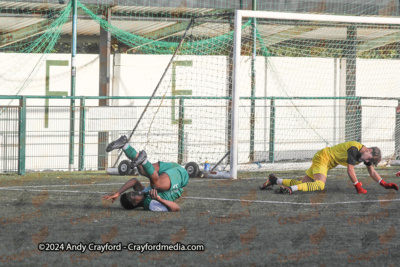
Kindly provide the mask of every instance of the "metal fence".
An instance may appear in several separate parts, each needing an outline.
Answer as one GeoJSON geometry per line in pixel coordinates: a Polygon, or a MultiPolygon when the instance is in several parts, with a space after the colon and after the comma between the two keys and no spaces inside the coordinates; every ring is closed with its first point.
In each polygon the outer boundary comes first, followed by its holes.
{"type": "MultiPolygon", "coordinates": [[[[104,151],[108,143],[123,134],[129,135],[146,106],[99,106],[93,101],[106,98],[115,99],[148,99],[148,97],[53,97],[31,96],[0,96],[0,99],[18,99],[13,105],[0,107],[0,172],[15,172],[23,175],[27,171],[58,170],[101,170],[113,166],[118,156],[115,152],[108,154],[104,151]],[[57,105],[40,105],[38,101],[46,98],[57,99],[57,105]],[[71,98],[77,100],[77,106],[69,106],[71,98]]],[[[292,98],[278,97],[241,97],[239,140],[239,163],[309,160],[318,149],[346,141],[346,131],[354,129],[359,132],[361,142],[380,147],[385,157],[398,157],[400,146],[400,114],[393,108],[399,104],[399,99],[390,98],[357,98],[360,108],[353,128],[342,122],[346,122],[345,106],[342,101],[355,98],[341,97],[292,98]],[[251,100],[255,100],[255,130],[250,127],[251,100]]],[[[209,99],[197,97],[179,96],[169,98],[178,101],[151,106],[158,114],[145,114],[131,141],[137,148],[149,150],[156,160],[173,161],[183,164],[190,161],[208,160],[215,163],[224,156],[229,149],[230,126],[229,97],[214,97],[209,99]]]]}

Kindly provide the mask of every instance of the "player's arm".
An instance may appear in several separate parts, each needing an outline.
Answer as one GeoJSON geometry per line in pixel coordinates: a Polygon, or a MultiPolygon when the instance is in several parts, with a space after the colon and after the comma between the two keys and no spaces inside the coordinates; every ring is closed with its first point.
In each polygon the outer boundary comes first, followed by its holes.
{"type": "Polygon", "coordinates": [[[359,181],[358,180],[355,172],[355,170],[354,165],[348,164],[347,167],[347,172],[349,176],[350,179],[353,183],[354,184],[359,181]]]}
{"type": "Polygon", "coordinates": [[[394,183],[386,183],[376,171],[373,167],[374,166],[367,166],[368,171],[371,177],[383,187],[387,189],[394,189],[398,191],[399,189],[398,185],[394,183]]]}
{"type": "Polygon", "coordinates": [[[130,188],[133,187],[134,190],[138,191],[142,191],[144,188],[144,186],[135,178],[133,178],[125,183],[116,193],[108,195],[102,197],[103,200],[110,200],[110,199],[114,202],[120,195],[130,188]]]}
{"type": "Polygon", "coordinates": [[[172,212],[176,212],[180,210],[180,208],[175,202],[163,199],[157,194],[157,190],[155,189],[151,189],[153,190],[150,190],[149,194],[151,198],[159,202],[163,205],[168,209],[168,211],[172,212]]]}
{"type": "Polygon", "coordinates": [[[381,176],[379,175],[373,167],[372,165],[370,166],[366,166],[369,174],[375,181],[379,183],[380,180],[382,180],[381,176]]]}
{"type": "Polygon", "coordinates": [[[366,194],[367,192],[368,191],[363,188],[362,187],[362,183],[358,181],[355,171],[354,167],[356,164],[357,155],[359,152],[357,148],[358,147],[350,147],[347,152],[347,172],[351,181],[353,182],[354,187],[355,187],[358,194],[366,194]]]}
{"type": "Polygon", "coordinates": [[[355,187],[358,194],[366,194],[367,192],[368,191],[363,188],[362,187],[362,183],[357,180],[359,179],[357,179],[354,167],[354,165],[348,164],[347,169],[347,171],[351,181],[353,182],[354,187],[355,187]]]}

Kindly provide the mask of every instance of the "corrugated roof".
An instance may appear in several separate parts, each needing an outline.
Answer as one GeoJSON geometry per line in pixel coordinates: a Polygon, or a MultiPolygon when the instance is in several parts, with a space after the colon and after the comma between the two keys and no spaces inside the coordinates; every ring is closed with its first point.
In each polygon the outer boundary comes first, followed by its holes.
{"type": "MultiPolygon", "coordinates": [[[[166,36],[182,35],[185,27],[179,23],[188,22],[185,18],[212,13],[222,13],[227,11],[222,9],[175,7],[158,7],[136,6],[119,6],[112,7],[113,16],[111,21],[112,25],[124,31],[156,39],[162,38],[166,36]]],[[[59,11],[65,8],[66,4],[42,3],[20,2],[1,1],[0,4],[0,10],[6,11],[0,14],[0,34],[5,34],[20,30],[29,27],[33,28],[37,24],[44,21],[47,15],[49,10],[55,11],[59,11]]],[[[305,31],[295,36],[295,38],[340,39],[346,40],[346,28],[320,28],[305,31]]],[[[211,37],[220,35],[229,31],[229,25],[220,23],[207,22],[193,29],[190,34],[196,37],[211,37]]],[[[100,34],[100,26],[94,21],[79,11],[77,30],[78,36],[95,36],[100,34]]],[[[358,40],[370,40],[398,32],[397,30],[381,29],[377,30],[365,29],[360,29],[357,33],[358,40]]],[[[293,26],[279,25],[266,25],[258,24],[259,31],[270,35],[282,33],[286,30],[290,30],[293,26]]],[[[72,26],[70,21],[62,27],[62,34],[70,35],[72,31],[72,26]]]]}
{"type": "MultiPolygon", "coordinates": [[[[191,17],[217,11],[213,9],[177,7],[155,7],[133,6],[116,6],[112,8],[112,13],[116,19],[112,19],[112,25],[122,30],[141,35],[146,35],[156,31],[160,31],[164,28],[172,26],[180,22],[173,19],[172,17],[180,18],[180,21],[185,21],[184,17],[191,17]]],[[[0,9],[7,9],[7,13],[0,14],[0,33],[4,34],[34,25],[39,22],[44,20],[48,11],[59,11],[65,8],[66,4],[47,4],[37,3],[15,2],[0,2],[0,9]]],[[[77,31],[78,35],[99,35],[100,31],[99,26],[96,22],[79,12],[77,26],[77,31]],[[81,19],[84,15],[87,19],[81,19]]],[[[62,34],[71,34],[71,23],[66,23],[62,29],[62,34]]]]}

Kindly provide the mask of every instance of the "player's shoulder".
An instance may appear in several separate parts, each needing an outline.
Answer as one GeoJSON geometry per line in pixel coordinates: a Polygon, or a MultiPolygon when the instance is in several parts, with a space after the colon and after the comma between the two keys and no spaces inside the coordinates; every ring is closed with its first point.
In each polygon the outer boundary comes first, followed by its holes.
{"type": "Polygon", "coordinates": [[[347,141],[349,142],[341,143],[340,145],[341,147],[346,149],[347,150],[348,150],[352,148],[353,150],[353,147],[357,149],[359,151],[363,146],[364,145],[357,141],[347,141]]]}
{"type": "Polygon", "coordinates": [[[349,147],[354,146],[361,146],[359,145],[363,146],[362,145],[360,142],[356,141],[349,141],[347,142],[341,143],[347,146],[351,146],[349,147]]]}

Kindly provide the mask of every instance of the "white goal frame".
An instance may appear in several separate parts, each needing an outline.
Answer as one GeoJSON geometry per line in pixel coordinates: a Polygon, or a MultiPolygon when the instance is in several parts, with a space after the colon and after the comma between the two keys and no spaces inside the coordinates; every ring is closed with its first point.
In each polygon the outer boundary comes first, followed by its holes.
{"type": "Polygon", "coordinates": [[[233,179],[237,179],[238,165],[238,143],[239,121],[239,99],[240,71],[241,41],[242,31],[241,27],[243,18],[262,18],[295,20],[329,22],[336,22],[366,24],[385,24],[400,25],[400,17],[379,17],[357,16],[329,15],[279,12],[259,11],[235,10],[234,31],[233,65],[233,87],[232,98],[231,129],[230,165],[230,174],[233,179]]]}

